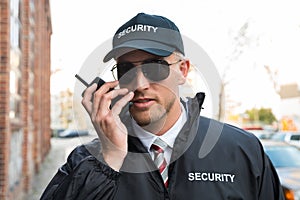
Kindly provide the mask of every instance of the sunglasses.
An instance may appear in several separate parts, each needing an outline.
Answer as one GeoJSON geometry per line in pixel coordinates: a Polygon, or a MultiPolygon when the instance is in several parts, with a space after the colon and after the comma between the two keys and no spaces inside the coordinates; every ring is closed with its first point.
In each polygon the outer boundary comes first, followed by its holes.
{"type": "Polygon", "coordinates": [[[120,84],[128,84],[134,80],[136,78],[138,71],[140,67],[141,71],[146,78],[151,81],[157,82],[161,81],[165,79],[169,76],[170,72],[170,66],[178,63],[182,61],[183,60],[178,60],[177,62],[173,63],[169,63],[165,60],[159,59],[149,59],[151,60],[147,60],[140,62],[126,62],[118,63],[113,66],[111,70],[113,75],[115,79],[120,81],[120,84]],[[136,63],[141,63],[141,65],[137,66],[133,64],[136,63]]]}

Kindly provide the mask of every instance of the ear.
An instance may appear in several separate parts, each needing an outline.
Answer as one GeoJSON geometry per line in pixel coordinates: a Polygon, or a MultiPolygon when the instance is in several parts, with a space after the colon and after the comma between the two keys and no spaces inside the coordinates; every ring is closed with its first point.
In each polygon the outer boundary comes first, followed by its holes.
{"type": "Polygon", "coordinates": [[[186,81],[187,76],[190,68],[190,60],[186,59],[184,59],[183,62],[182,61],[179,67],[180,72],[178,78],[178,83],[181,85],[185,83],[186,81]]]}

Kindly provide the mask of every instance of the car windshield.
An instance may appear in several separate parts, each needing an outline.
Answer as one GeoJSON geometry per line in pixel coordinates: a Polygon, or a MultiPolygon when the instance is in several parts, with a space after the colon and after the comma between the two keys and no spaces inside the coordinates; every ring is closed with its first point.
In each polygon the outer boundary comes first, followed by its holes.
{"type": "Polygon", "coordinates": [[[281,133],[276,133],[278,134],[274,134],[271,138],[272,140],[276,140],[283,141],[285,136],[285,134],[281,133]]]}
{"type": "Polygon", "coordinates": [[[300,150],[292,146],[267,146],[265,150],[267,154],[271,160],[274,166],[279,168],[282,167],[300,167],[300,150]]]}

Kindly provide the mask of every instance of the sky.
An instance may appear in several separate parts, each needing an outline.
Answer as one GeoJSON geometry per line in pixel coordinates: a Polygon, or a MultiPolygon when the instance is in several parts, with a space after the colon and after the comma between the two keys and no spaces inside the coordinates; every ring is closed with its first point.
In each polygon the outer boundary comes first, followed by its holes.
{"type": "Polygon", "coordinates": [[[294,82],[299,82],[298,74],[300,63],[300,15],[297,0],[243,0],[203,0],[197,1],[187,0],[183,1],[177,0],[140,0],[118,1],[84,0],[50,0],[53,33],[51,43],[51,65],[53,71],[60,70],[53,75],[51,92],[56,93],[67,88],[73,89],[75,82],[74,75],[79,72],[86,60],[95,49],[112,37],[118,27],[134,16],[139,12],[162,15],[172,20],[180,29],[181,33],[202,47],[214,63],[221,76],[226,72],[226,79],[229,83],[227,87],[228,94],[238,107],[239,112],[252,107],[272,107],[277,114],[279,98],[274,89],[271,79],[264,66],[269,66],[273,75],[277,72],[275,79],[279,85],[294,82]],[[237,46],[234,38],[238,35],[240,28],[247,22],[248,26],[245,38],[240,37],[241,42],[245,42],[241,46],[237,46]],[[235,59],[233,53],[235,49],[242,50],[241,55],[235,59]]]}

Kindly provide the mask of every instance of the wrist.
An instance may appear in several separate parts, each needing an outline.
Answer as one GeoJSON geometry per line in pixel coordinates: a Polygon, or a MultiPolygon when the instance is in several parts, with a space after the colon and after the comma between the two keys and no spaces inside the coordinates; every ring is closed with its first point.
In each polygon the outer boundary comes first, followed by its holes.
{"type": "Polygon", "coordinates": [[[114,150],[116,151],[111,151],[103,152],[103,158],[107,165],[109,166],[116,171],[119,171],[123,164],[125,158],[127,154],[128,153],[124,151],[120,151],[114,150]]]}

